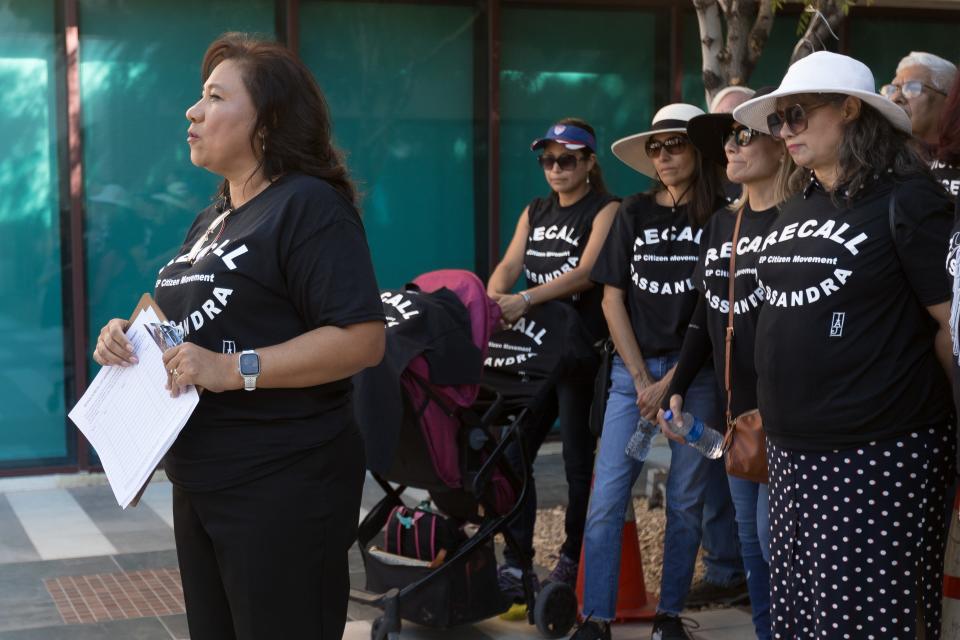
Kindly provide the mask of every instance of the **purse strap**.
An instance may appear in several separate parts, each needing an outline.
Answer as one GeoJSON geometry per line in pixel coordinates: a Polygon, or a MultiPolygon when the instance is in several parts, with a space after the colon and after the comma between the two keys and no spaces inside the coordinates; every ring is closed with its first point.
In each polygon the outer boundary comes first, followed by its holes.
{"type": "Polygon", "coordinates": [[[728,317],[725,338],[725,369],[724,378],[726,394],[726,417],[728,432],[732,435],[732,428],[735,422],[732,413],[732,369],[731,365],[732,355],[732,346],[734,335],[734,328],[735,278],[737,247],[742,220],[745,208],[745,203],[738,210],[733,232],[728,277],[728,317]]]}

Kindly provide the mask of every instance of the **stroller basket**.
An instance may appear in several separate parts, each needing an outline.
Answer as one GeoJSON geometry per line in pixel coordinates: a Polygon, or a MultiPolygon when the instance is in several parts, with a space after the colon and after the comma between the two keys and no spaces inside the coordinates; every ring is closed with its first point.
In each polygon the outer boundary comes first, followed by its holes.
{"type": "MultiPolygon", "coordinates": [[[[492,540],[486,540],[435,580],[424,582],[423,588],[413,591],[400,601],[400,617],[425,626],[443,628],[475,622],[501,613],[509,604],[504,602],[497,583],[496,562],[492,540]]],[[[367,579],[366,590],[375,593],[385,593],[393,588],[401,589],[430,575],[436,569],[427,563],[385,553],[374,548],[361,550],[367,579]]]]}

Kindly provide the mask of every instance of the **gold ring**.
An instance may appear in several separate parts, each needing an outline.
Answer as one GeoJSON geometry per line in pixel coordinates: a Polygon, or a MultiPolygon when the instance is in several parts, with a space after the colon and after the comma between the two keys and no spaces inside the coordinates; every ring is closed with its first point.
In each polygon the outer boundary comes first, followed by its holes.
{"type": "Polygon", "coordinates": [[[172,375],[176,378],[178,378],[180,374],[178,370],[175,368],[171,370],[172,375]]]}

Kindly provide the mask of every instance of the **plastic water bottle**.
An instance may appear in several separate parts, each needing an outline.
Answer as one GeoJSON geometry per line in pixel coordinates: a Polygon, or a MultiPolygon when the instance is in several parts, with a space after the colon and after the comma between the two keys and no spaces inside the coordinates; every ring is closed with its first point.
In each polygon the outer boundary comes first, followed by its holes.
{"type": "Polygon", "coordinates": [[[672,432],[684,438],[685,442],[697,450],[704,456],[710,459],[716,459],[721,457],[723,452],[723,438],[721,434],[687,412],[682,413],[679,420],[675,419],[671,410],[667,410],[664,414],[664,418],[672,432]]]}
{"type": "Polygon", "coordinates": [[[650,451],[653,438],[659,430],[658,425],[641,417],[638,422],[636,429],[625,448],[625,454],[630,457],[640,462],[644,462],[650,451]]]}

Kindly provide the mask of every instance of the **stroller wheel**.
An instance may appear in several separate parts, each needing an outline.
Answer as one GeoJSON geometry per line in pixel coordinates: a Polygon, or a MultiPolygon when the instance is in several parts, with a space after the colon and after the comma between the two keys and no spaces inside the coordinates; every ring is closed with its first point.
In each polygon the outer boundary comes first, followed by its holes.
{"type": "Polygon", "coordinates": [[[371,623],[371,640],[399,640],[400,636],[399,630],[394,631],[388,630],[388,626],[383,616],[379,616],[371,623]]]}
{"type": "Polygon", "coordinates": [[[550,582],[537,594],[534,610],[534,621],[539,631],[545,636],[551,638],[558,638],[564,636],[575,624],[578,604],[576,595],[573,589],[567,584],[558,582],[550,582]]]}

